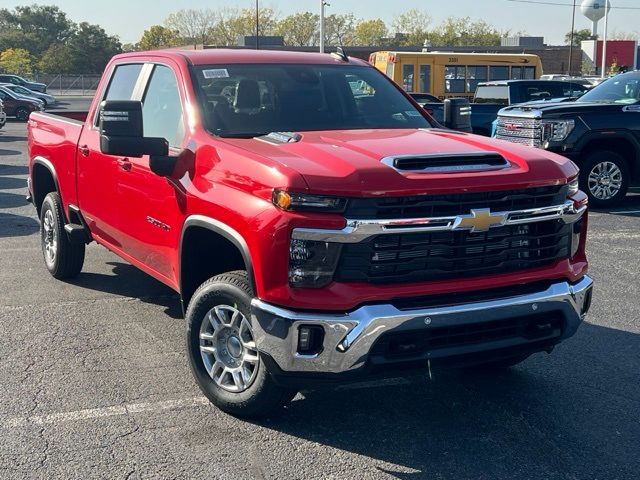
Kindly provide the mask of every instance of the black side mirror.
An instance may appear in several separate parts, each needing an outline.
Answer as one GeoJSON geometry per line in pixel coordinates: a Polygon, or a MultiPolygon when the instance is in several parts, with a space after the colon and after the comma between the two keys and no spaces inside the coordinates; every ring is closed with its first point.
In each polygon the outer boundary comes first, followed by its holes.
{"type": "Polygon", "coordinates": [[[103,101],[100,107],[99,113],[100,147],[103,154],[133,157],[140,157],[147,155],[167,156],[169,147],[167,140],[162,138],[143,137],[143,130],[142,101],[103,101]]]}

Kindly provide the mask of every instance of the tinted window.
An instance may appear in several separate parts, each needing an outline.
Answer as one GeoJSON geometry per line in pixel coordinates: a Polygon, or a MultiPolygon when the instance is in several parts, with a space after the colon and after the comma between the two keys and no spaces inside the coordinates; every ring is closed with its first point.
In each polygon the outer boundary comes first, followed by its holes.
{"type": "Polygon", "coordinates": [[[158,137],[165,138],[171,146],[177,147],[181,144],[185,134],[182,105],[176,78],[173,72],[169,67],[158,65],[154,68],[143,102],[143,121],[145,137],[158,137]]]}
{"type": "Polygon", "coordinates": [[[576,101],[581,102],[615,103],[624,104],[634,104],[640,101],[640,75],[636,72],[616,76],[607,80],[588,92],[576,101]]]}
{"type": "Polygon", "coordinates": [[[201,67],[195,71],[196,82],[200,89],[203,113],[209,130],[218,135],[254,136],[272,132],[382,128],[423,128],[431,126],[422,115],[387,78],[373,68],[348,65],[322,65],[236,64],[201,67]]]}
{"type": "Polygon", "coordinates": [[[469,92],[475,92],[477,87],[478,83],[485,82],[487,81],[487,66],[467,66],[467,74],[468,78],[467,83],[467,88],[469,92]]]}
{"type": "Polygon", "coordinates": [[[509,67],[503,66],[489,66],[489,80],[492,81],[509,80],[509,67]]]}
{"type": "Polygon", "coordinates": [[[402,66],[402,71],[403,79],[402,83],[404,91],[413,91],[413,87],[414,67],[413,65],[406,65],[406,64],[402,66]]]}
{"type": "Polygon", "coordinates": [[[465,93],[465,73],[466,67],[462,66],[445,66],[445,93],[465,93]]]}
{"type": "Polygon", "coordinates": [[[117,66],[110,82],[107,92],[105,96],[105,100],[130,100],[139,75],[142,68],[142,64],[130,64],[117,66]]]}
{"type": "Polygon", "coordinates": [[[431,65],[419,65],[420,78],[420,82],[419,91],[423,93],[429,93],[431,90],[430,86],[431,86],[431,65]]]}

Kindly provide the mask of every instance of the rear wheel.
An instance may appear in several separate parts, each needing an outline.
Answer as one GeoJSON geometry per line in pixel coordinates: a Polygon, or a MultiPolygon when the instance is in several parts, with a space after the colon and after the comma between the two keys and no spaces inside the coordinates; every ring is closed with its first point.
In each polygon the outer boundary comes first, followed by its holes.
{"type": "Polygon", "coordinates": [[[27,121],[29,117],[29,113],[30,113],[28,109],[24,107],[20,107],[16,109],[15,115],[18,120],[23,121],[27,121]]]}
{"type": "Polygon", "coordinates": [[[72,278],[78,275],[82,268],[85,256],[85,243],[71,243],[64,229],[65,223],[61,199],[57,192],[51,192],[45,198],[41,207],[40,222],[41,244],[46,266],[52,276],[58,279],[65,279],[72,278]]]}
{"type": "Polygon", "coordinates": [[[241,417],[261,417],[282,406],[294,397],[296,392],[276,385],[257,349],[250,320],[250,307],[253,294],[245,271],[235,271],[213,277],[200,286],[194,294],[187,310],[187,348],[192,370],[199,387],[211,402],[225,412],[241,417]]]}
{"type": "Polygon", "coordinates": [[[626,162],[624,158],[615,152],[611,151],[600,150],[589,154],[581,166],[580,181],[581,189],[586,192],[589,196],[590,203],[595,207],[606,208],[614,206],[620,203],[624,198],[629,186],[629,170],[626,162]]]}

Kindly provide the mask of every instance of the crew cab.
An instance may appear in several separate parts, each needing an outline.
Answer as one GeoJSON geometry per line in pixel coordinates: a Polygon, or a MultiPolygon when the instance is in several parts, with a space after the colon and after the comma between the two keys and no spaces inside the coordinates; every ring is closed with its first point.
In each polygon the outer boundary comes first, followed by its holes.
{"type": "Polygon", "coordinates": [[[586,255],[587,198],[577,187],[578,170],[572,162],[555,154],[437,127],[426,112],[386,76],[367,63],[344,55],[220,49],[201,51],[157,51],[117,55],[107,67],[89,112],[34,113],[28,122],[29,196],[39,214],[44,265],[55,278],[70,278],[81,272],[87,242],[95,241],[180,293],[187,321],[187,354],[195,379],[206,396],[222,410],[241,416],[260,416],[291,399],[298,389],[384,375],[402,376],[456,365],[511,366],[538,352],[549,351],[575,333],[590,306],[592,286],[586,255]]]}
{"type": "Polygon", "coordinates": [[[640,185],[640,71],[613,76],[573,102],[553,102],[509,107],[500,111],[497,123],[496,137],[503,140],[539,148],[560,154],[571,159],[581,168],[580,185],[583,191],[587,192],[593,205],[605,208],[617,205],[623,200],[630,187],[640,185]]]}

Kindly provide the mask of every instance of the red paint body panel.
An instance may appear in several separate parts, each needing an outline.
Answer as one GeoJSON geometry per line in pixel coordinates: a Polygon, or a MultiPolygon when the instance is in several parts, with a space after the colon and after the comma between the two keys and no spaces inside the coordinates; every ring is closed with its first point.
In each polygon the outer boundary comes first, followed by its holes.
{"type": "MultiPolygon", "coordinates": [[[[377,285],[335,282],[322,289],[294,289],[288,284],[288,250],[292,230],[297,227],[343,229],[346,219],[336,214],[282,212],[271,203],[273,188],[321,194],[371,197],[501,190],[564,184],[578,173],[574,163],[552,153],[477,136],[439,130],[363,130],[304,132],[298,143],[275,145],[257,139],[222,139],[208,134],[202,124],[188,64],[265,63],[342,63],[330,55],[259,51],[218,50],[194,52],[150,52],[119,55],[109,64],[88,115],[73,113],[68,119],[35,112],[29,122],[29,148],[31,163],[36,156],[46,158],[56,170],[65,209],[70,203],[80,207],[97,241],[179,292],[180,280],[180,243],[184,222],[192,215],[208,216],[236,231],[246,242],[252,262],[257,298],[294,309],[346,311],[366,302],[387,301],[394,298],[477,290],[544,280],[577,280],[588,270],[583,241],[576,257],[541,269],[498,275],[414,284],[377,285]],[[131,169],[124,172],[116,157],[100,154],[98,129],[94,126],[95,113],[115,64],[156,61],[171,67],[177,76],[188,125],[178,165],[170,178],[158,177],[149,171],[148,158],[130,159],[131,169]],[[502,171],[446,174],[422,174],[400,173],[381,163],[382,158],[390,155],[471,152],[500,152],[513,166],[502,171]],[[78,146],[89,148],[88,157],[78,153],[78,146]],[[163,225],[162,230],[148,222],[148,216],[163,225]]],[[[352,61],[369,69],[367,62],[352,61]]],[[[573,200],[583,202],[583,195],[573,200]]]]}

